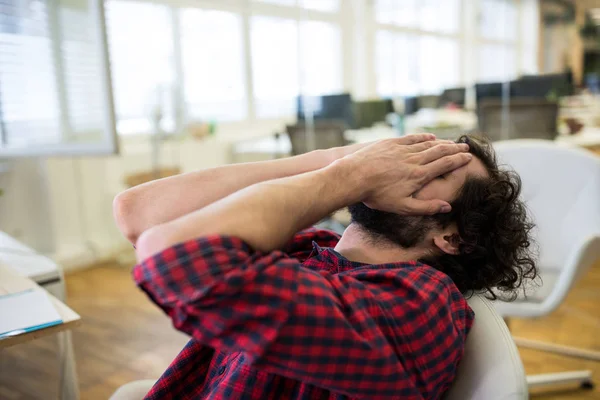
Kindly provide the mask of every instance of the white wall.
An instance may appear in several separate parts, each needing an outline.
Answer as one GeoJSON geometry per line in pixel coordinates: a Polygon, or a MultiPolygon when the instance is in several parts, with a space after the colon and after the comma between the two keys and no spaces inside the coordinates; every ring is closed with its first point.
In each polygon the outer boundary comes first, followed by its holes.
{"type": "MultiPolygon", "coordinates": [[[[39,251],[51,256],[67,269],[78,267],[113,255],[129,245],[118,232],[112,218],[112,200],[116,194],[125,189],[124,178],[126,174],[151,169],[151,163],[149,139],[128,139],[123,143],[121,156],[69,158],[27,159],[8,163],[9,169],[0,175],[0,185],[5,194],[0,200],[0,228],[39,251]]],[[[185,171],[221,165],[227,162],[229,145],[225,142],[209,138],[203,141],[167,142],[161,148],[161,165],[178,165],[185,171]]]]}

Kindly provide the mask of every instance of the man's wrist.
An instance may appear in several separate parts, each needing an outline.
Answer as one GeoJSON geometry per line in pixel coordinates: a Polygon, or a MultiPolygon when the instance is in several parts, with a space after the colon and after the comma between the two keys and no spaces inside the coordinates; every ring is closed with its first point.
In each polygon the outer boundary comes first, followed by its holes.
{"type": "Polygon", "coordinates": [[[354,160],[347,158],[342,158],[331,163],[326,169],[331,174],[330,176],[339,184],[348,190],[346,203],[342,207],[359,202],[366,198],[370,192],[369,180],[365,178],[364,174],[354,160]]]}

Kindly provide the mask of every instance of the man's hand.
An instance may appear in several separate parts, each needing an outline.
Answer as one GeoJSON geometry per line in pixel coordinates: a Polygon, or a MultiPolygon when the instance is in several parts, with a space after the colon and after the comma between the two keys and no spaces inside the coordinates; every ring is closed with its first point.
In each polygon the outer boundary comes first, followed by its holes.
{"type": "Polygon", "coordinates": [[[466,164],[472,159],[472,155],[467,153],[469,148],[467,144],[458,144],[445,141],[433,141],[433,135],[412,135],[397,139],[382,140],[355,152],[341,159],[336,163],[341,167],[360,175],[360,180],[367,187],[363,201],[368,206],[375,209],[406,215],[427,215],[443,212],[449,212],[451,207],[448,202],[441,200],[419,200],[412,198],[412,194],[438,176],[454,170],[466,164]]]}

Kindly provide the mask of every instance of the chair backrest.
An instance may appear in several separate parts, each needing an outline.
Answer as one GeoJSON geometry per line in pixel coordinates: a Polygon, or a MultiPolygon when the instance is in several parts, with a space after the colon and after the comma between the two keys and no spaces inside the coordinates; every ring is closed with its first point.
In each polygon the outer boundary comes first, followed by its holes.
{"type": "Polygon", "coordinates": [[[581,246],[594,237],[600,237],[600,158],[589,151],[564,145],[551,141],[523,139],[493,143],[500,163],[512,168],[520,175],[522,182],[522,196],[536,224],[533,234],[539,248],[540,255],[538,266],[542,269],[550,269],[556,272],[569,267],[569,261],[581,246]]]}
{"type": "Polygon", "coordinates": [[[452,386],[444,396],[444,400],[519,400],[528,399],[528,391],[525,373],[517,348],[507,327],[503,320],[497,313],[491,303],[481,295],[474,295],[467,301],[475,313],[474,324],[467,338],[463,357],[458,367],[457,376],[452,386]]]}
{"type": "Polygon", "coordinates": [[[506,127],[506,132],[503,131],[504,127],[504,117],[502,100],[497,98],[488,98],[482,100],[478,105],[477,109],[479,128],[482,134],[494,141],[522,138],[549,139],[550,140],[555,138],[558,132],[557,128],[558,104],[543,99],[517,98],[511,98],[508,104],[508,117],[506,127]]]}
{"type": "Polygon", "coordinates": [[[437,108],[439,101],[439,96],[437,95],[421,95],[423,96],[418,96],[417,101],[419,110],[420,109],[425,108],[429,108],[433,109],[437,108]]]}
{"type": "Polygon", "coordinates": [[[447,106],[449,104],[453,104],[462,108],[465,104],[466,90],[465,88],[454,88],[450,89],[445,89],[439,98],[437,107],[440,108],[447,106]]]}
{"type": "Polygon", "coordinates": [[[321,149],[343,146],[348,144],[344,137],[344,132],[348,126],[343,121],[315,121],[314,126],[314,149],[309,148],[308,132],[306,124],[302,123],[287,126],[286,130],[291,142],[293,156],[294,155],[302,154],[312,150],[321,149]]]}

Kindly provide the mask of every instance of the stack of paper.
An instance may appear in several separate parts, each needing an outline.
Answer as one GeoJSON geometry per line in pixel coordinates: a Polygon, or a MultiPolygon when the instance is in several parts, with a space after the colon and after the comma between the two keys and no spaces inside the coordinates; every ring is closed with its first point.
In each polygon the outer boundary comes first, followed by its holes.
{"type": "Polygon", "coordinates": [[[36,289],[32,289],[15,293],[7,294],[0,296],[0,340],[4,338],[22,333],[45,328],[62,323],[62,319],[45,291],[36,289]]]}

